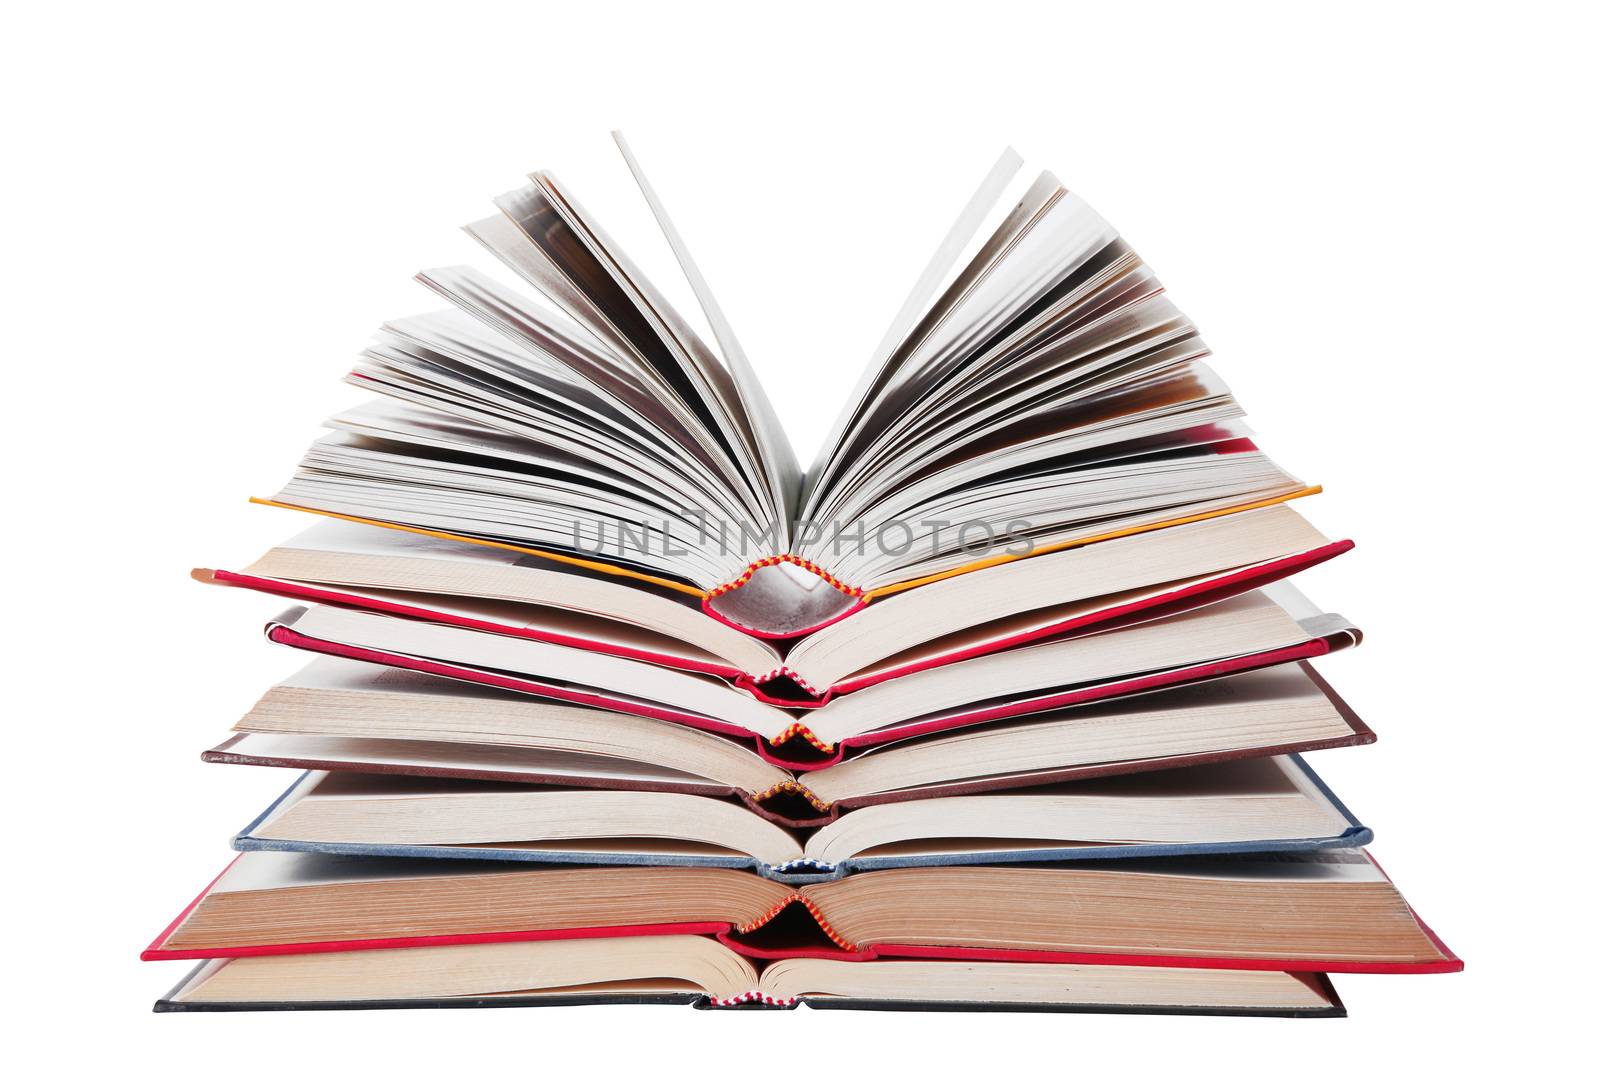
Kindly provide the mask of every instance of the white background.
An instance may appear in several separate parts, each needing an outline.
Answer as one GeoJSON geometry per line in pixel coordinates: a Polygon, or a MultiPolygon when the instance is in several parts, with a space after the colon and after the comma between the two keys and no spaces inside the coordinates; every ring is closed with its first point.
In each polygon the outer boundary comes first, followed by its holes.
{"type": "Polygon", "coordinates": [[[1592,998],[1593,534],[1596,325],[1592,6],[1098,4],[729,4],[33,5],[7,14],[4,50],[4,353],[8,1008],[59,1049],[186,1062],[511,1060],[733,1063],[856,1056],[910,1063],[1017,1057],[1325,1061],[1522,1049],[1570,1035],[1592,998]],[[189,567],[241,565],[301,524],[244,499],[279,487],[323,416],[360,399],[338,379],[381,320],[433,306],[412,271],[484,257],[457,229],[533,168],[554,168],[663,281],[668,263],[606,134],[626,129],[808,458],[924,259],[997,151],[1008,142],[1087,197],[1141,251],[1203,331],[1270,454],[1328,492],[1303,509],[1325,531],[1359,547],[1302,581],[1313,598],[1364,626],[1369,641],[1324,668],[1381,739],[1314,762],[1377,833],[1375,855],[1468,965],[1460,976],[1344,978],[1349,1022],[823,1013],[710,1014],[673,1009],[154,1016],[147,1009],[186,965],[137,963],[137,952],[228,857],[226,839],[280,788],[287,773],[205,766],[196,759],[294,659],[259,639],[266,600],[191,584],[189,567]]]}

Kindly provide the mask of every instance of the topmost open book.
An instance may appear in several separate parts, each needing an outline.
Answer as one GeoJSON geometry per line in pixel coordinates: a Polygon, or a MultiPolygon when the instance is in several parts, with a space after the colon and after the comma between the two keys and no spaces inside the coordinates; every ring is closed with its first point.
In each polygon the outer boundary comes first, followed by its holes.
{"type": "Polygon", "coordinates": [[[958,216],[887,331],[808,472],[802,472],[748,360],[656,195],[620,137],[616,140],[700,304],[720,356],[698,336],[551,173],[494,200],[500,212],[465,229],[542,297],[508,287],[466,266],[424,271],[418,278],[453,307],[385,324],[348,379],[383,398],[329,420],[333,432],[313,444],[293,479],[269,503],[541,556],[698,597],[715,616],[762,638],[811,633],[876,598],[995,564],[1266,506],[1313,492],[1254,448],[1227,387],[1199,361],[1209,350],[1142,260],[1102,218],[1045,172],[1008,212],[998,208],[1022,161],[1007,150],[958,216]]]}

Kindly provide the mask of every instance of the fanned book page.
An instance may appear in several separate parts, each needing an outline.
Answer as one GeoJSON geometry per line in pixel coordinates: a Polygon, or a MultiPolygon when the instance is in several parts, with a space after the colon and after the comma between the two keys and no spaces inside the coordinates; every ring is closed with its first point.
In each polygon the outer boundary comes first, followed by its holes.
{"type": "Polygon", "coordinates": [[[493,201],[499,211],[466,230],[526,287],[507,286],[468,266],[425,270],[419,277],[448,307],[384,325],[347,378],[379,398],[334,418],[271,503],[584,569],[656,594],[701,600],[714,617],[759,637],[790,637],[819,629],[876,599],[1003,563],[1255,509],[1314,492],[1254,448],[1230,390],[1202,361],[1209,350],[1143,261],[1096,212],[1047,172],[1038,176],[1008,211],[997,210],[1021,161],[1008,150],[984,179],[908,295],[809,471],[803,474],[729,322],[631,151],[617,142],[712,328],[702,339],[563,184],[547,171],[493,201]]]}

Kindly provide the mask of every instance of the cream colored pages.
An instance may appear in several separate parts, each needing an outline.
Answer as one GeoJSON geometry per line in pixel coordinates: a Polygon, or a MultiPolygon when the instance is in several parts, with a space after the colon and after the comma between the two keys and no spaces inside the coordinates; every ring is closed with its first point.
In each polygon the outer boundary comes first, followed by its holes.
{"type": "Polygon", "coordinates": [[[382,590],[384,597],[510,625],[549,626],[576,636],[629,644],[662,654],[719,659],[755,677],[768,674],[782,666],[782,660],[770,646],[708,616],[691,599],[647,590],[588,571],[559,567],[519,553],[329,518],[317,523],[245,568],[246,573],[268,578],[382,590]],[[475,598],[473,603],[440,604],[406,594],[475,598]],[[520,611],[519,604],[558,610],[560,616],[520,611]]]}

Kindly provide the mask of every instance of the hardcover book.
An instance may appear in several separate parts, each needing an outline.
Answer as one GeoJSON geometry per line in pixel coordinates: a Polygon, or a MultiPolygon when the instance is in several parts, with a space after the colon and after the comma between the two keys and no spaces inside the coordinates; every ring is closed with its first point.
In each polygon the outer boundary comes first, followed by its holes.
{"type": "Polygon", "coordinates": [[[1004,722],[986,723],[877,747],[829,766],[800,771],[779,767],[732,737],[663,720],[523,697],[515,692],[330,657],[321,657],[272,689],[235,726],[240,732],[202,754],[209,762],[322,770],[731,796],[766,818],[792,829],[827,824],[849,811],[881,804],[1031,787],[1367,743],[1375,736],[1307,663],[1279,665],[1145,695],[1102,700],[1004,722]]]}
{"type": "Polygon", "coordinates": [[[1008,791],[892,802],[862,807],[822,827],[779,827],[743,805],[725,799],[669,792],[536,787],[498,783],[309,772],[233,840],[235,849],[437,859],[489,859],[569,865],[680,865],[746,868],[781,881],[807,882],[884,868],[1318,850],[1366,844],[1372,836],[1299,758],[1278,757],[1008,791]]]}
{"type": "Polygon", "coordinates": [[[868,871],[807,886],[790,886],[743,871],[708,867],[569,867],[279,852],[244,852],[145,950],[145,959],[214,959],[482,943],[673,934],[709,935],[750,959],[810,957],[863,961],[887,957],[1318,972],[1423,973],[1458,970],[1460,961],[1423,925],[1379,867],[1359,848],[1318,852],[1006,866],[930,866],[868,871]]]}
{"type": "Polygon", "coordinates": [[[514,942],[291,956],[238,957],[201,964],[154,1006],[157,1012],[382,1008],[468,1008],[629,1004],[688,1004],[701,1008],[831,1008],[887,1010],[1035,1011],[1342,1018],[1344,1008],[1326,975],[1269,971],[910,960],[860,962],[796,957],[760,965],[706,936],[656,935],[623,939],[514,942]]]}
{"type": "Polygon", "coordinates": [[[675,722],[740,739],[776,766],[798,769],[838,764],[848,753],[889,742],[1307,659],[1354,645],[1361,635],[1342,618],[1320,613],[1289,586],[1275,586],[1164,619],[1072,635],[922,670],[808,708],[780,707],[755,699],[725,681],[615,656],[458,627],[327,606],[290,609],[267,624],[267,636],[276,643],[321,654],[501,688],[542,698],[675,722]]]}
{"type": "Polygon", "coordinates": [[[623,939],[515,942],[292,956],[238,957],[201,964],[154,1006],[157,1012],[383,1008],[467,1008],[631,1004],[689,1004],[699,1008],[829,1008],[890,1010],[1034,1011],[1286,1017],[1343,1017],[1343,1006],[1325,974],[1054,964],[904,960],[861,962],[796,957],[760,965],[707,937],[659,935],[623,939]]]}

